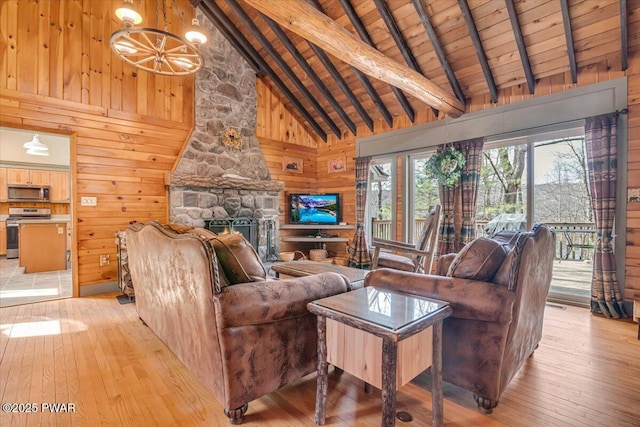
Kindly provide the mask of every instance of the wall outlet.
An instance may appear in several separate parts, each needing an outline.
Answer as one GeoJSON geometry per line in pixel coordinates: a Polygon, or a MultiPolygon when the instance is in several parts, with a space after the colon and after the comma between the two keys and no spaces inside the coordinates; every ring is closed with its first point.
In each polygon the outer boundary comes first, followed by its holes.
{"type": "Polygon", "coordinates": [[[100,256],[100,264],[99,264],[101,267],[106,265],[110,264],[110,255],[108,254],[103,254],[101,255],[100,256]]]}
{"type": "Polygon", "coordinates": [[[97,206],[97,197],[81,197],[81,206],[97,206]]]}

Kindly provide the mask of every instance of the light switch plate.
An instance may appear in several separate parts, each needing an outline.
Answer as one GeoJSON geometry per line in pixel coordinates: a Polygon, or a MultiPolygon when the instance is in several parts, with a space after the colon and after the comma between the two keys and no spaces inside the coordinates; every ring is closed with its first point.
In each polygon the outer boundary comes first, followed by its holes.
{"type": "Polygon", "coordinates": [[[81,197],[81,206],[97,206],[97,197],[81,197]]]}

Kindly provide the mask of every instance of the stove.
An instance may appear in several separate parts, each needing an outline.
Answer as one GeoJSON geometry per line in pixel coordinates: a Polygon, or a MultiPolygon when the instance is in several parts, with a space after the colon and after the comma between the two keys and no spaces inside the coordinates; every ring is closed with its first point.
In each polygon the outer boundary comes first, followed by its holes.
{"type": "Polygon", "coordinates": [[[6,259],[18,258],[19,254],[19,238],[18,221],[33,220],[51,219],[51,210],[48,208],[9,208],[9,216],[6,222],[7,232],[6,242],[7,250],[6,259]]]}
{"type": "Polygon", "coordinates": [[[48,208],[9,208],[9,216],[7,221],[14,220],[43,219],[51,219],[51,210],[48,208]]]}

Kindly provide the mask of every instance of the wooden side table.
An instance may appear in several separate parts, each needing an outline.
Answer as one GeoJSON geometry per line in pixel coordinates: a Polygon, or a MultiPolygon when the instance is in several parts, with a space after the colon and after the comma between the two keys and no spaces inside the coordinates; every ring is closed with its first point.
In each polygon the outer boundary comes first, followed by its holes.
{"type": "Polygon", "coordinates": [[[382,427],[395,426],[396,396],[397,388],[409,381],[430,366],[432,375],[432,426],[443,426],[442,365],[442,322],[452,311],[448,303],[421,297],[368,287],[315,301],[308,304],[308,310],[318,316],[318,371],[315,422],[319,425],[325,424],[329,363],[381,389],[382,393],[382,427]]]}

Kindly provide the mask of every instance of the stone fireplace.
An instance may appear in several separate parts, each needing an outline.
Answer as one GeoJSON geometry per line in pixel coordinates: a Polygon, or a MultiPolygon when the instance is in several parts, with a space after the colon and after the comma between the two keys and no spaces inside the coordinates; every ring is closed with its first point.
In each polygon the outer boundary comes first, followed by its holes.
{"type": "Polygon", "coordinates": [[[255,134],[256,120],[256,107],[255,72],[231,46],[201,12],[197,10],[197,16],[212,41],[202,48],[206,66],[196,74],[195,117],[195,128],[169,181],[170,209],[170,221],[204,228],[207,221],[244,219],[254,221],[257,225],[255,246],[262,259],[266,259],[270,252],[277,251],[278,233],[279,194],[284,188],[283,183],[272,180],[255,134]],[[242,144],[240,148],[223,144],[224,136],[230,129],[240,134],[242,144]]]}

